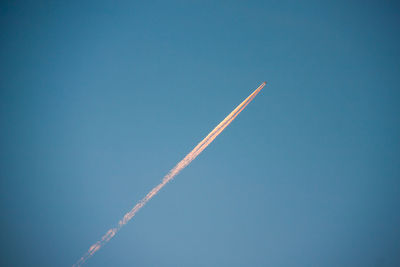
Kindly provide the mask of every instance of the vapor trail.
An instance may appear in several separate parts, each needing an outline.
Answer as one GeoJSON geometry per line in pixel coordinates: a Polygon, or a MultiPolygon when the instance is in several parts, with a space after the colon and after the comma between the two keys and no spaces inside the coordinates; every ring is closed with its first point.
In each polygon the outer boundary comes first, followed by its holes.
{"type": "Polygon", "coordinates": [[[126,224],[134,217],[139,210],[171,180],[197,157],[242,111],[254,98],[266,84],[264,81],[260,86],[239,105],[219,124],[188,154],[172,169],[168,173],[162,180],[162,182],[155,187],[142,199],[121,219],[116,227],[110,229],[102,238],[89,248],[89,250],[72,266],[80,266],[105,244],[126,224]]]}

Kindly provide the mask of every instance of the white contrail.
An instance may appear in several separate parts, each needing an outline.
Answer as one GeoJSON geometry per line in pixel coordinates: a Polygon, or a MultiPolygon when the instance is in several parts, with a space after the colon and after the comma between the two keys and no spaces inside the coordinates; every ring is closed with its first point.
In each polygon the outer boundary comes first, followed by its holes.
{"type": "Polygon", "coordinates": [[[239,105],[219,124],[188,154],[163,178],[161,183],[155,187],[141,200],[121,219],[116,227],[112,228],[97,242],[89,248],[89,250],[72,266],[80,266],[106,243],[126,224],[135,216],[137,212],[171,180],[200,154],[242,111],[254,98],[266,84],[264,81],[260,86],[239,105]]]}

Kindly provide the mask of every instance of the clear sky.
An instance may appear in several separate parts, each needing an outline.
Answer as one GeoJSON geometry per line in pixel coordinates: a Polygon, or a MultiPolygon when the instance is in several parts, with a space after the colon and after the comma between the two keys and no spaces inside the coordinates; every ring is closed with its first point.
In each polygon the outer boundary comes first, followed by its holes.
{"type": "Polygon", "coordinates": [[[400,6],[394,1],[283,1],[75,1],[25,1],[1,1],[0,10],[0,164],[1,245],[0,266],[70,266],[149,191],[180,160],[238,104],[265,80],[269,83],[255,99],[221,135],[189,166],[144,207],[133,220],[88,262],[90,266],[400,266],[400,105],[400,6]]]}

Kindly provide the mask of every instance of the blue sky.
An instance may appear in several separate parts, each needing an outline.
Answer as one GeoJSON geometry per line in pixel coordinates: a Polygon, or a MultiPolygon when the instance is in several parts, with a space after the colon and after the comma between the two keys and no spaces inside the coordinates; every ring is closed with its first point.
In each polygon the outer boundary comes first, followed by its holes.
{"type": "Polygon", "coordinates": [[[399,110],[400,54],[399,5],[393,1],[217,1],[75,2],[28,1],[24,3],[7,1],[0,5],[0,148],[1,266],[70,266],[139,200],[214,127],[265,79],[269,84],[221,135],[189,166],[169,184],[109,243],[86,263],[90,266],[400,266],[400,142],[399,110]]]}

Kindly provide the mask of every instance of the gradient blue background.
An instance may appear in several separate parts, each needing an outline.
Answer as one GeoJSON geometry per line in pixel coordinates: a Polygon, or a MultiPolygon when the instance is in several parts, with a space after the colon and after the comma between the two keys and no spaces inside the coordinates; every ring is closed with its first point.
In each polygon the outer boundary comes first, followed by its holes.
{"type": "Polygon", "coordinates": [[[0,142],[1,266],[70,266],[140,199],[217,124],[265,79],[269,84],[229,127],[186,169],[158,195],[109,243],[87,262],[87,266],[400,266],[400,126],[399,122],[400,78],[400,6],[393,1],[187,1],[105,2],[2,1],[0,12],[0,142]]]}

